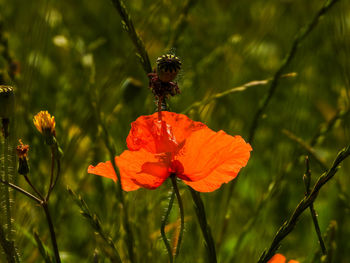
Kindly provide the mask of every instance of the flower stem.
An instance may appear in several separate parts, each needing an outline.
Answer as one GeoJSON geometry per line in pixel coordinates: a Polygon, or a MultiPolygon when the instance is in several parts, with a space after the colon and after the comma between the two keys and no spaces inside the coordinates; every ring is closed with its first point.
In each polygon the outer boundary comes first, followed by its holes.
{"type": "Polygon", "coordinates": [[[175,192],[174,190],[171,194],[169,201],[168,207],[164,216],[161,223],[161,234],[162,238],[167,250],[169,257],[169,262],[172,263],[173,261],[173,254],[168,240],[165,233],[165,228],[170,212],[172,208],[175,196],[175,192]]]}
{"type": "MultiPolygon", "coordinates": [[[[7,237],[10,241],[12,238],[12,230],[11,213],[10,194],[10,190],[8,185],[6,185],[5,190],[5,208],[6,214],[7,226],[6,230],[7,237]]],[[[5,137],[4,140],[4,154],[3,152],[4,160],[4,180],[8,182],[10,181],[8,162],[9,153],[8,150],[9,145],[8,142],[9,141],[8,137],[5,137]]]]}
{"type": "Polygon", "coordinates": [[[55,230],[54,232],[54,228],[51,217],[48,207],[48,204],[44,201],[42,204],[42,206],[44,210],[48,224],[49,227],[51,240],[53,248],[56,261],[56,263],[61,263],[61,261],[57,244],[55,230]]]}
{"type": "Polygon", "coordinates": [[[23,194],[35,201],[39,204],[43,201],[41,200],[35,196],[23,189],[13,184],[8,182],[1,179],[0,178],[0,182],[6,185],[23,194]]]}
{"type": "Polygon", "coordinates": [[[45,200],[49,200],[50,195],[53,188],[52,186],[53,184],[54,178],[55,158],[56,160],[55,155],[53,148],[51,148],[51,167],[50,180],[49,187],[45,200]]]}
{"type": "Polygon", "coordinates": [[[216,263],[217,261],[215,245],[214,240],[212,236],[210,227],[207,222],[205,210],[204,205],[199,193],[189,187],[194,203],[196,213],[197,217],[205,242],[206,250],[208,254],[208,262],[212,263],[216,263]]]}
{"type": "Polygon", "coordinates": [[[179,207],[180,213],[180,219],[181,221],[180,230],[176,247],[175,253],[175,257],[177,257],[179,254],[181,243],[183,235],[184,227],[184,211],[183,204],[179,191],[177,184],[176,178],[175,176],[171,176],[171,179],[174,191],[176,195],[179,207]]]}

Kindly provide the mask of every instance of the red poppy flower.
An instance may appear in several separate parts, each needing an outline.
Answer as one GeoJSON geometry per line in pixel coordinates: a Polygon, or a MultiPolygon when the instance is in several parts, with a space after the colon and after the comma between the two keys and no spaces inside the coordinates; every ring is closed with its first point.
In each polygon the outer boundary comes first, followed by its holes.
{"type": "MultiPolygon", "coordinates": [[[[286,261],[285,255],[284,257],[282,254],[276,254],[267,262],[270,263],[285,263],[286,261]]],[[[288,263],[299,263],[298,261],[294,260],[289,260],[288,263]]]]}
{"type": "MultiPolygon", "coordinates": [[[[236,177],[240,169],[246,165],[250,156],[251,146],[239,136],[230,136],[223,131],[215,132],[202,123],[193,121],[185,115],[163,111],[161,115],[161,120],[158,119],[158,112],[148,116],[142,116],[132,123],[132,127],[126,141],[128,149],[119,156],[115,157],[115,162],[119,169],[123,191],[130,191],[135,190],[141,187],[152,189],[159,187],[170,175],[175,175],[194,189],[201,192],[210,192],[219,188],[223,183],[227,183],[236,177]]],[[[89,165],[88,172],[94,174],[117,180],[117,177],[110,161],[103,163],[99,163],[96,167],[89,165]]]]}

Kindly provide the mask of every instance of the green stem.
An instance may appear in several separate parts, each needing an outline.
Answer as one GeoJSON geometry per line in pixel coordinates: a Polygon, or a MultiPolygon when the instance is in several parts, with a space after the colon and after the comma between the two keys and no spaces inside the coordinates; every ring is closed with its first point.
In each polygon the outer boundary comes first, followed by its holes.
{"type": "Polygon", "coordinates": [[[169,262],[172,263],[173,261],[173,254],[169,242],[165,233],[165,227],[169,217],[170,212],[172,208],[175,196],[175,192],[174,190],[171,194],[169,201],[168,207],[164,216],[161,223],[161,234],[162,238],[167,250],[169,258],[169,262]]]}
{"type": "Polygon", "coordinates": [[[204,205],[199,193],[189,187],[194,203],[196,213],[197,217],[205,242],[206,250],[208,254],[208,258],[207,258],[209,263],[216,263],[217,261],[215,245],[213,237],[211,233],[211,230],[207,222],[205,210],[204,205]]]}
{"type": "Polygon", "coordinates": [[[42,204],[42,206],[44,210],[48,224],[49,227],[51,240],[53,248],[56,261],[56,263],[61,263],[61,261],[57,244],[56,236],[53,224],[50,213],[48,208],[48,204],[44,201],[42,204]]]}
{"type": "Polygon", "coordinates": [[[183,204],[179,191],[177,184],[176,178],[175,176],[171,176],[171,179],[174,191],[176,195],[179,207],[180,213],[180,218],[181,222],[179,235],[175,252],[175,256],[176,258],[179,254],[182,239],[183,235],[184,227],[184,211],[183,204]]]}
{"type": "MultiPolygon", "coordinates": [[[[11,213],[10,194],[10,190],[8,185],[6,185],[5,190],[5,208],[6,212],[7,228],[6,227],[7,232],[7,236],[8,240],[11,240],[12,238],[12,230],[11,213]]],[[[4,154],[3,152],[4,160],[4,180],[8,182],[10,181],[8,162],[9,153],[8,151],[9,143],[8,145],[9,138],[7,137],[8,138],[4,138],[4,154]]]]}
{"type": "Polygon", "coordinates": [[[8,182],[1,179],[0,180],[1,183],[6,185],[21,193],[25,195],[31,199],[35,201],[39,204],[41,204],[42,200],[38,198],[30,193],[19,187],[13,184],[8,182]]]}
{"type": "Polygon", "coordinates": [[[133,23],[124,3],[124,1],[120,0],[111,0],[114,6],[118,12],[122,20],[122,23],[124,28],[127,32],[133,43],[138,53],[139,58],[142,65],[144,69],[146,74],[151,73],[152,69],[148,54],[146,50],[143,42],[141,38],[137,33],[134,27],[133,23]]]}
{"type": "Polygon", "coordinates": [[[39,197],[42,201],[44,199],[42,195],[41,194],[31,182],[27,175],[23,175],[26,181],[29,185],[39,197]]]}
{"type": "Polygon", "coordinates": [[[54,179],[54,173],[55,161],[56,157],[55,159],[55,154],[53,149],[51,146],[51,165],[50,180],[49,187],[45,200],[48,201],[52,190],[52,187],[54,179]]]}
{"type": "Polygon", "coordinates": [[[333,163],[332,167],[326,172],[320,176],[312,189],[309,194],[302,199],[297,206],[288,221],[284,222],[284,224],[280,227],[273,240],[269,248],[263,252],[261,256],[258,261],[258,263],[267,263],[271,257],[275,254],[281,243],[284,239],[286,237],[291,233],[295,226],[300,216],[316,199],[321,188],[335,175],[338,170],[341,163],[343,161],[350,155],[350,146],[347,146],[346,148],[339,152],[336,158],[333,163]]]}
{"type": "MultiPolygon", "coordinates": [[[[317,215],[313,203],[311,203],[309,207],[312,218],[317,236],[318,238],[321,249],[323,255],[327,255],[327,251],[324,243],[319,225],[317,218],[317,215]]],[[[311,171],[310,169],[309,160],[308,156],[307,155],[306,158],[306,171],[304,175],[304,180],[306,191],[306,196],[310,194],[311,171]]]]}

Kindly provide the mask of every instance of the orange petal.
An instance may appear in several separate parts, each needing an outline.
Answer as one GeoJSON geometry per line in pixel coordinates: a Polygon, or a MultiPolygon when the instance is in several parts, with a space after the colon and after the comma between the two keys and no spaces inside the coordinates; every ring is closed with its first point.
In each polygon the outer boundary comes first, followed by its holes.
{"type": "Polygon", "coordinates": [[[176,151],[177,146],[182,144],[187,137],[193,132],[206,127],[203,123],[193,121],[185,115],[164,111],[162,113],[162,121],[158,121],[158,113],[154,113],[153,115],[143,116],[139,117],[136,121],[132,123],[132,127],[127,138],[127,145],[130,150],[134,151],[142,148],[153,153],[168,152],[172,152],[176,151]]]}
{"type": "Polygon", "coordinates": [[[184,175],[190,180],[184,180],[184,182],[196,190],[203,192],[209,192],[215,190],[220,187],[222,183],[227,183],[236,177],[240,169],[246,165],[250,156],[251,146],[247,143],[239,136],[231,136],[222,131],[215,132],[207,128],[195,132],[187,139],[183,148],[176,157],[180,161],[184,168],[184,175]]]}
{"type": "Polygon", "coordinates": [[[299,263],[299,261],[293,260],[289,260],[289,262],[287,263],[299,263]]]}
{"type": "MultiPolygon", "coordinates": [[[[138,151],[124,151],[121,155],[116,157],[115,161],[119,169],[123,190],[128,191],[132,191],[142,187],[153,189],[160,186],[168,176],[168,167],[165,162],[161,161],[154,155],[144,150],[138,151]]],[[[117,178],[110,160],[104,163],[100,163],[95,167],[90,165],[87,172],[90,173],[110,178],[116,182],[117,178]]]]}
{"type": "Polygon", "coordinates": [[[286,262],[286,258],[281,254],[276,254],[267,262],[270,263],[284,263],[286,262]]]}
{"type": "MultiPolygon", "coordinates": [[[[111,161],[106,161],[108,162],[100,163],[96,166],[95,167],[91,165],[88,168],[88,173],[93,174],[99,175],[104,177],[112,179],[116,182],[117,181],[117,177],[115,173],[114,169],[111,163],[111,161]]],[[[123,190],[128,191],[132,191],[137,189],[141,187],[132,181],[127,178],[122,177],[121,175],[122,186],[123,190]]]]}
{"type": "Polygon", "coordinates": [[[154,189],[160,186],[167,178],[169,176],[167,164],[161,160],[153,154],[143,149],[139,151],[131,151],[125,150],[120,156],[116,157],[116,162],[120,171],[121,176],[122,180],[127,179],[127,181],[142,187],[150,189],[154,189]]]}

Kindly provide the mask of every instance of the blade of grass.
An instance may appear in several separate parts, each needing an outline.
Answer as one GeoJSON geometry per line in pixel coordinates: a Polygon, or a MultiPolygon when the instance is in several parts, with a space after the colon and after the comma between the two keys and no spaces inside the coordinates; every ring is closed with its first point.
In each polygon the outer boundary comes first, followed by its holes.
{"type": "Polygon", "coordinates": [[[267,263],[270,258],[274,255],[279,247],[281,242],[291,233],[295,226],[300,216],[316,199],[321,188],[335,175],[339,168],[339,166],[350,154],[350,146],[348,146],[339,152],[332,165],[330,169],[319,177],[313,188],[310,193],[301,200],[295,209],[293,213],[289,219],[283,224],[277,232],[269,248],[264,251],[258,261],[258,263],[267,263]]]}
{"type": "MultiPolygon", "coordinates": [[[[245,91],[248,88],[257,86],[266,85],[273,79],[271,78],[264,80],[259,80],[251,81],[240,86],[235,87],[220,93],[215,94],[206,99],[199,101],[195,102],[188,107],[184,110],[181,112],[184,114],[188,113],[191,109],[197,108],[205,105],[214,100],[219,99],[225,96],[229,95],[233,93],[245,91]]],[[[280,76],[280,78],[284,78],[295,77],[297,74],[294,72],[286,74],[280,76]]]]}
{"type": "Polygon", "coordinates": [[[139,58],[145,72],[147,74],[152,72],[152,69],[148,54],[146,50],[143,42],[141,38],[137,33],[134,27],[133,22],[126,8],[125,3],[121,0],[111,0],[114,6],[118,12],[122,20],[122,23],[124,28],[127,32],[133,43],[137,51],[137,54],[139,58]]]}
{"type": "Polygon", "coordinates": [[[250,144],[253,144],[254,139],[256,131],[258,127],[260,119],[267,107],[276,91],[280,77],[283,73],[283,71],[287,68],[297,52],[301,42],[315,29],[321,17],[328,11],[329,11],[334,4],[340,0],[327,0],[322,7],[315,15],[312,20],[297,33],[295,37],[291,47],[289,51],[286,55],[281,65],[278,69],[274,75],[269,89],[267,93],[260,103],[257,111],[253,119],[250,129],[248,140],[250,144]]]}
{"type": "Polygon", "coordinates": [[[97,215],[91,212],[89,208],[86,203],[80,195],[78,197],[70,188],[66,188],[71,197],[81,210],[81,214],[86,218],[92,227],[105,243],[105,245],[106,245],[112,249],[113,253],[113,255],[109,255],[111,261],[114,262],[118,263],[122,263],[122,261],[120,257],[120,255],[111,237],[109,236],[103,231],[101,223],[97,215]]]}

